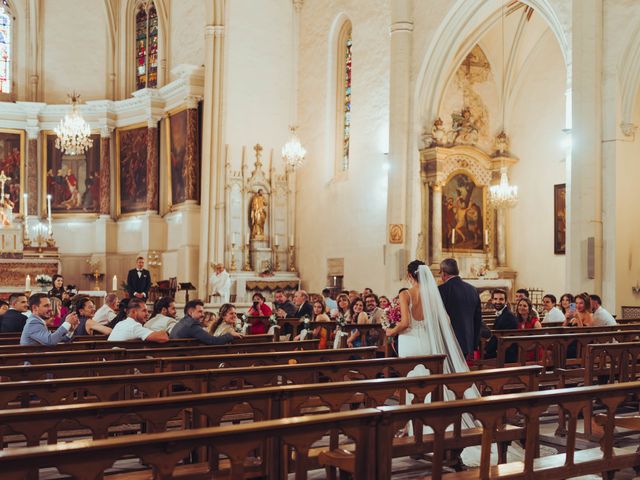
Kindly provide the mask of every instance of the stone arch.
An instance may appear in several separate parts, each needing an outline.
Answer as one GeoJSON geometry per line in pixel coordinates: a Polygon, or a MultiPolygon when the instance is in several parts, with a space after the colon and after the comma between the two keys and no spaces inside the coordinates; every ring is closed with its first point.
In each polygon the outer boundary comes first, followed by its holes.
{"type": "MultiPolygon", "coordinates": [[[[457,67],[472,48],[502,15],[502,8],[506,2],[505,0],[489,0],[485,2],[469,2],[465,0],[459,0],[450,9],[445,18],[438,28],[428,49],[417,76],[415,97],[418,107],[416,111],[416,120],[419,126],[431,123],[437,115],[442,95],[457,67]],[[453,58],[449,52],[456,52],[453,58]]],[[[555,11],[548,0],[521,0],[531,6],[546,20],[559,43],[566,65],[570,65],[570,48],[563,28],[555,11]]],[[[571,69],[567,68],[568,83],[571,69]]]]}

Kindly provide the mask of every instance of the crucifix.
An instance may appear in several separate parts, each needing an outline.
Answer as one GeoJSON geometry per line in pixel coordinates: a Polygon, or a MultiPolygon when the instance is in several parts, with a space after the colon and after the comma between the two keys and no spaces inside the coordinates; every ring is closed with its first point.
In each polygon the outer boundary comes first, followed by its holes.
{"type": "Polygon", "coordinates": [[[1,192],[0,199],[4,199],[5,189],[5,183],[10,180],[11,180],[11,178],[6,176],[4,172],[4,170],[0,171],[0,190],[1,192]]]}

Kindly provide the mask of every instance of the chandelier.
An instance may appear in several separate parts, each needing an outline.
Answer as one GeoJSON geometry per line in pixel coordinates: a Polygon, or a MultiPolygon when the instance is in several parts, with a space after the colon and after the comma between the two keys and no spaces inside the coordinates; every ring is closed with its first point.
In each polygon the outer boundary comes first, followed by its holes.
{"type": "Polygon", "coordinates": [[[502,166],[500,172],[500,180],[499,184],[490,186],[490,202],[497,208],[511,208],[518,202],[518,187],[516,186],[509,185],[507,170],[507,166],[502,166]]]}
{"type": "Polygon", "coordinates": [[[282,147],[282,156],[287,166],[293,168],[300,167],[303,165],[306,152],[295,132],[297,127],[293,126],[290,126],[291,136],[288,142],[282,147]]]}
{"type": "Polygon", "coordinates": [[[77,110],[77,106],[80,96],[74,92],[70,97],[71,103],[71,112],[65,115],[55,130],[57,137],[55,144],[56,148],[68,155],[81,155],[92,146],[93,142],[90,137],[91,132],[90,125],[85,121],[77,110]]]}

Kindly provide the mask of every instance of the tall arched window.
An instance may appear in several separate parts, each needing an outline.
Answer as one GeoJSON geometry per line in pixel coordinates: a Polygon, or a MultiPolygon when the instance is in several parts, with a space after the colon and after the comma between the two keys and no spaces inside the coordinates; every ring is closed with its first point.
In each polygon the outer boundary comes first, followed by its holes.
{"type": "Polygon", "coordinates": [[[13,55],[13,18],[10,7],[7,0],[0,1],[0,94],[12,94],[12,89],[13,77],[12,73],[13,55]]]}
{"type": "Polygon", "coordinates": [[[136,90],[144,88],[152,88],[157,86],[158,54],[158,15],[154,2],[151,0],[141,1],[136,10],[135,19],[135,27],[136,55],[135,59],[136,65],[136,90]]]}
{"type": "Polygon", "coordinates": [[[337,112],[337,126],[336,137],[337,152],[336,172],[346,172],[349,168],[351,121],[352,57],[352,29],[351,22],[347,21],[343,25],[338,36],[337,69],[337,112]]]}

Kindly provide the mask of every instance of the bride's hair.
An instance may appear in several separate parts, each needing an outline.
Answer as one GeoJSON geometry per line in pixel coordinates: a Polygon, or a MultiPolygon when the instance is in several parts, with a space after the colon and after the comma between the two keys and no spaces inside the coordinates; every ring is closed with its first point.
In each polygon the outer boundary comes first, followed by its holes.
{"type": "Polygon", "coordinates": [[[411,262],[410,262],[407,267],[408,275],[412,278],[417,282],[419,282],[418,273],[418,269],[421,265],[425,265],[425,263],[419,260],[415,260],[411,262]]]}

